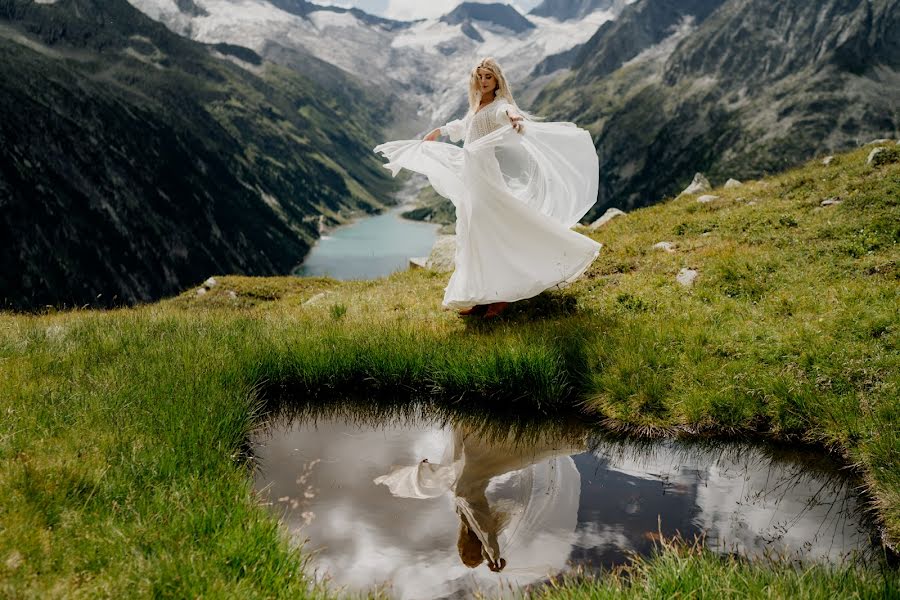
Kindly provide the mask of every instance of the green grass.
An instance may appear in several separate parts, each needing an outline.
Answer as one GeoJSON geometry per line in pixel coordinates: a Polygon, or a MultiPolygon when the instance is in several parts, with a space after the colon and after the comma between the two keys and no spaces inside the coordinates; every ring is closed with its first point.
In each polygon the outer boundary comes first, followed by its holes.
{"type": "MultiPolygon", "coordinates": [[[[605,247],[586,277],[568,289],[516,304],[499,322],[466,321],[439,309],[446,275],[413,270],[372,282],[337,282],[326,279],[219,277],[219,284],[201,297],[193,289],[165,302],[123,310],[0,316],[0,597],[298,597],[331,595],[304,576],[302,551],[292,547],[252,491],[244,455],[248,434],[265,415],[272,402],[365,395],[534,415],[579,412],[613,429],[638,435],[753,436],[812,445],[839,453],[859,472],[887,541],[900,540],[900,164],[867,167],[865,148],[823,167],[818,163],[733,190],[715,190],[722,199],[706,206],[684,197],[619,218],[592,235],[605,247]],[[701,271],[694,288],[685,289],[674,282],[682,266],[701,271]],[[663,239],[678,245],[673,255],[649,248],[663,239]],[[826,197],[843,198],[841,205],[820,208],[826,197]]],[[[798,596],[829,597],[857,589],[861,598],[896,595],[897,574],[847,568],[798,570],[789,565],[747,563],[669,548],[660,557],[635,563],[630,572],[551,591],[559,597],[604,597],[618,591],[640,597],[798,596]]]]}
{"type": "Polygon", "coordinates": [[[662,540],[659,553],[648,559],[636,558],[632,564],[599,577],[574,574],[565,575],[536,590],[529,597],[544,600],[589,600],[642,598],[667,599],[676,598],[707,599],[748,598],[789,598],[798,600],[863,599],[886,599],[900,597],[900,574],[896,571],[869,571],[847,567],[833,569],[819,566],[796,567],[777,560],[765,559],[750,562],[733,557],[722,558],[695,544],[662,540]]]}

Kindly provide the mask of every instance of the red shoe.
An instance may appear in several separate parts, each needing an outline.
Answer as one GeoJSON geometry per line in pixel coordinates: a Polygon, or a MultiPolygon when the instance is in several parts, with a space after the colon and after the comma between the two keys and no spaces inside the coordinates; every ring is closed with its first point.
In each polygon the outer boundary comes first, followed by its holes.
{"type": "Polygon", "coordinates": [[[484,315],[484,318],[489,319],[494,318],[500,315],[508,306],[510,302],[498,302],[490,305],[487,311],[484,315]]]}
{"type": "Polygon", "coordinates": [[[475,306],[461,310],[458,313],[459,316],[477,316],[483,314],[488,307],[485,305],[475,305],[475,306]]]}

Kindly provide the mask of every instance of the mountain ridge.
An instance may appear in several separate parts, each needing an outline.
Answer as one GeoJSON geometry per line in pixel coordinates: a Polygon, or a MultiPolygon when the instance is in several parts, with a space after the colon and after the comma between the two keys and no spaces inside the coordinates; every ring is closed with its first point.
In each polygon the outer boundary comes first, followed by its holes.
{"type": "Polygon", "coordinates": [[[658,0],[639,0],[589,40],[570,72],[544,89],[533,110],[549,117],[575,121],[592,131],[601,161],[601,191],[589,219],[612,207],[628,209],[656,202],[662,196],[678,194],[699,170],[715,180],[754,178],[792,166],[815,155],[845,150],[873,139],[897,136],[900,108],[889,100],[900,96],[900,76],[897,72],[898,46],[886,33],[900,30],[900,1],[882,0],[858,4],[827,0],[814,6],[795,0],[786,0],[773,9],[758,0],[697,0],[694,4],[699,17],[682,18],[685,4],[658,0]]]}
{"type": "Polygon", "coordinates": [[[0,278],[0,302],[23,310],[47,304],[126,304],[157,299],[201,280],[211,269],[252,274],[285,274],[298,264],[318,236],[318,215],[334,219],[346,210],[374,210],[381,205],[374,195],[392,188],[369,149],[382,116],[368,110],[350,81],[326,93],[308,80],[273,65],[238,65],[213,55],[219,51],[241,54],[240,48],[209,47],[175,35],[122,0],[68,0],[47,6],[19,0],[0,1],[0,187],[4,210],[0,216],[0,261],[8,267],[0,278]],[[355,106],[359,114],[341,115],[328,105],[341,95],[340,105],[355,106]]]}
{"type": "Polygon", "coordinates": [[[440,22],[452,25],[464,24],[473,21],[480,21],[503,27],[518,34],[535,28],[534,24],[510,5],[498,3],[463,2],[457,6],[450,12],[440,18],[440,22]]]}

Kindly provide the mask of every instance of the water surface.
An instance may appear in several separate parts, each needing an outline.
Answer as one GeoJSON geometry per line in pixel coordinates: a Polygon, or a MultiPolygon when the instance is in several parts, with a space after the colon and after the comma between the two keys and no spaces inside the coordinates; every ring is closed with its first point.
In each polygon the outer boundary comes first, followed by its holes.
{"type": "Polygon", "coordinates": [[[362,218],[347,225],[339,227],[321,238],[312,249],[302,265],[294,272],[297,276],[328,276],[342,280],[379,278],[407,268],[411,257],[428,256],[436,238],[439,225],[405,219],[399,215],[410,207],[405,206],[392,209],[379,215],[362,218]]]}
{"type": "Polygon", "coordinates": [[[331,418],[273,426],[257,435],[255,451],[259,461],[255,484],[298,541],[307,540],[306,549],[315,551],[314,568],[336,584],[360,591],[383,585],[395,598],[468,597],[474,589],[491,593],[544,580],[548,575],[578,564],[592,570],[624,563],[629,553],[649,554],[660,536],[704,537],[710,549],[750,556],[773,553],[798,562],[840,562],[852,556],[871,556],[870,534],[849,481],[828,460],[810,453],[789,453],[740,444],[708,446],[669,441],[648,444],[609,440],[579,425],[529,433],[526,438],[495,431],[486,437],[469,424],[420,417],[379,421],[331,418]],[[489,564],[500,558],[501,572],[492,571],[489,564]]]}

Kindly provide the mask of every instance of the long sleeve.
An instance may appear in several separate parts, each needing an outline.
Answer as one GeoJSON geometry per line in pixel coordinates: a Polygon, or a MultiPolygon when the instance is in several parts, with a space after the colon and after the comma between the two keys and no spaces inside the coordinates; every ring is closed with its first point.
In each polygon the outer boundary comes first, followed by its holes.
{"type": "Polygon", "coordinates": [[[507,111],[517,112],[512,104],[502,100],[497,103],[497,105],[494,111],[494,117],[496,124],[502,126],[511,124],[507,111]]]}
{"type": "Polygon", "coordinates": [[[457,119],[446,124],[440,128],[441,134],[449,137],[453,142],[457,142],[463,140],[466,134],[466,118],[462,119],[457,119]]]}

